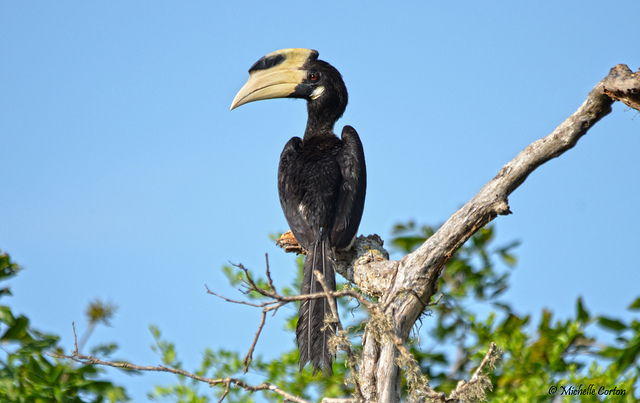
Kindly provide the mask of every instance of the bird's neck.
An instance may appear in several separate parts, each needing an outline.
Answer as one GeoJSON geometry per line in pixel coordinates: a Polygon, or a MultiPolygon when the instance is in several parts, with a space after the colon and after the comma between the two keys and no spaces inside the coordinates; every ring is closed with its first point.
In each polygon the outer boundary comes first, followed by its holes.
{"type": "Polygon", "coordinates": [[[304,139],[329,137],[334,136],[333,130],[337,117],[335,112],[316,108],[308,108],[308,116],[307,125],[305,130],[304,139]]]}
{"type": "Polygon", "coordinates": [[[304,135],[304,140],[308,140],[312,138],[322,138],[336,136],[333,132],[333,128],[334,126],[333,122],[325,122],[321,124],[313,124],[308,120],[304,135]]]}

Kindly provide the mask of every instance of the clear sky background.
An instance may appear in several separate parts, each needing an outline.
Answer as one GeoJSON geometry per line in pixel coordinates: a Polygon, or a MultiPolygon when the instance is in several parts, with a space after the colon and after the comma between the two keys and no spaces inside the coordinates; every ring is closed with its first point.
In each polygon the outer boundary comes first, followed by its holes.
{"type": "MultiPolygon", "coordinates": [[[[347,123],[355,127],[364,143],[368,172],[367,202],[359,233],[376,233],[389,240],[393,224],[411,219],[434,225],[444,221],[529,143],[546,135],[579,107],[590,90],[617,62],[640,68],[639,1],[590,1],[573,2],[454,1],[366,2],[156,2],[0,2],[0,247],[26,269],[10,283],[15,296],[1,300],[32,319],[35,328],[62,336],[62,345],[70,350],[73,344],[72,321],[83,332],[85,304],[98,297],[120,306],[111,328],[98,328],[89,343],[118,342],[119,356],[141,365],[158,365],[148,325],[158,324],[166,338],[175,342],[186,369],[193,370],[206,346],[247,352],[260,317],[259,310],[231,305],[205,293],[205,285],[230,297],[241,297],[220,272],[229,260],[262,272],[266,252],[277,284],[289,284],[295,260],[272,244],[267,234],[287,230],[275,187],[279,154],[290,137],[302,135],[307,118],[304,100],[268,100],[228,110],[233,97],[248,78],[247,69],[264,54],[287,47],[314,48],[343,74],[351,100],[335,131],[347,123]]],[[[512,215],[494,220],[500,244],[520,239],[519,259],[506,300],[520,313],[539,313],[544,306],[561,318],[573,314],[578,295],[592,313],[620,317],[640,292],[638,229],[640,225],[640,115],[619,104],[569,152],[538,169],[510,198],[512,215]]],[[[293,312],[293,307],[269,320],[257,351],[271,357],[294,346],[293,334],[284,333],[282,319],[293,312]]],[[[134,378],[112,372],[139,403],[154,385],[175,381],[170,374],[150,374],[134,378]]]]}

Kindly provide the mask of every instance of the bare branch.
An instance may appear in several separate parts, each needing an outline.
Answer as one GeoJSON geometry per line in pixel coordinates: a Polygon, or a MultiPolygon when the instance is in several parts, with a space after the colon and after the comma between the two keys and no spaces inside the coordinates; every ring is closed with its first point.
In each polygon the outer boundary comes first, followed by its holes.
{"type": "Polygon", "coordinates": [[[225,384],[225,389],[221,397],[218,402],[218,403],[222,403],[225,398],[228,394],[230,389],[230,382],[229,382],[225,384]]]}
{"type": "Polygon", "coordinates": [[[268,280],[268,284],[270,291],[276,293],[276,290],[273,283],[270,273],[269,262],[268,258],[268,254],[265,253],[266,267],[266,275],[268,280]]]}
{"type": "Polygon", "coordinates": [[[435,301],[429,303],[428,306],[434,306],[438,304],[442,298],[443,296],[443,294],[442,294],[438,295],[438,296],[435,301]]]}
{"type": "Polygon", "coordinates": [[[495,343],[491,343],[488,351],[480,364],[468,382],[461,380],[458,384],[455,390],[452,391],[445,401],[449,402],[486,400],[486,390],[492,390],[492,385],[487,376],[482,373],[487,366],[494,368],[501,355],[495,343]]]}
{"type": "Polygon", "coordinates": [[[483,360],[474,373],[470,381],[473,382],[477,377],[481,375],[487,365],[494,367],[497,361],[500,357],[500,353],[497,349],[496,343],[490,343],[490,347],[483,360]]]}
{"type": "Polygon", "coordinates": [[[603,81],[605,94],[615,101],[619,101],[636,110],[640,111],[640,72],[633,73],[626,65],[621,64],[614,67],[603,81]]]}
{"type": "Polygon", "coordinates": [[[244,365],[244,371],[245,375],[248,371],[249,367],[253,357],[253,352],[257,343],[259,337],[264,326],[266,320],[266,316],[269,311],[273,310],[275,314],[279,308],[286,303],[280,303],[273,306],[263,308],[262,314],[261,321],[258,328],[251,346],[248,352],[243,361],[244,365]]]}
{"type": "MultiPolygon", "coordinates": [[[[450,217],[441,228],[418,249],[401,260],[398,275],[392,287],[382,300],[394,295],[398,289],[410,289],[430,297],[435,291],[439,275],[446,262],[463,243],[480,228],[498,216],[510,213],[507,198],[537,167],[571,149],[590,127],[611,111],[612,99],[604,94],[604,78],[590,93],[587,99],[579,109],[548,136],[533,143],[526,148],[502,168],[495,178],[485,185],[476,196],[450,217]]],[[[406,337],[419,312],[414,312],[402,325],[402,336],[406,337]]],[[[416,305],[415,301],[404,299],[408,304],[416,305]]]]}
{"type": "Polygon", "coordinates": [[[293,395],[274,385],[266,382],[258,385],[250,385],[238,378],[208,378],[201,376],[179,369],[160,366],[141,366],[125,362],[116,362],[104,361],[92,356],[81,354],[76,350],[70,355],[48,354],[53,357],[70,359],[85,365],[100,365],[113,367],[117,368],[151,372],[165,372],[183,376],[202,382],[206,383],[210,386],[225,385],[225,391],[223,395],[223,399],[228,392],[230,385],[234,385],[250,392],[254,392],[264,390],[268,390],[281,396],[286,400],[297,403],[309,403],[311,402],[297,396],[293,395]]]}
{"type": "MultiPolygon", "coordinates": [[[[631,72],[625,65],[619,65],[612,69],[608,76],[596,85],[580,108],[549,135],[529,145],[511,161],[467,203],[450,217],[435,234],[426,241],[414,252],[407,255],[398,262],[382,263],[386,269],[395,271],[393,280],[380,299],[381,306],[395,319],[393,332],[403,341],[407,339],[413,326],[425,307],[424,301],[429,301],[437,290],[438,279],[447,261],[476,231],[500,215],[506,215],[511,213],[508,203],[508,196],[523,183],[530,174],[541,165],[571,149],[588,130],[611,111],[611,104],[618,99],[638,110],[640,91],[640,74],[631,72]],[[413,290],[418,298],[404,298],[402,290],[413,290]]],[[[364,339],[373,346],[363,345],[365,359],[361,367],[361,379],[366,379],[368,383],[362,388],[366,399],[397,401],[400,396],[400,373],[397,369],[396,357],[398,353],[396,340],[378,341],[374,337],[368,338],[366,329],[364,339]]],[[[381,268],[372,265],[371,270],[381,268]]]]}
{"type": "Polygon", "coordinates": [[[205,284],[205,287],[207,291],[207,293],[213,295],[226,301],[231,303],[238,304],[246,305],[254,307],[259,308],[263,307],[269,304],[271,302],[267,302],[259,304],[252,303],[245,301],[240,301],[231,299],[223,296],[217,293],[212,291],[205,284]]]}

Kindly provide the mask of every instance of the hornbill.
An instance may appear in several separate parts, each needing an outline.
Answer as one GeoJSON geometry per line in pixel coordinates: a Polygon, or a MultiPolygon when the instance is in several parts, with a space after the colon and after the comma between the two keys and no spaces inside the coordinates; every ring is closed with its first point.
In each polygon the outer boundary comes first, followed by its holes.
{"type": "MultiPolygon", "coordinates": [[[[363,213],[366,185],[366,172],[363,148],[357,132],[350,126],[344,126],[340,140],[333,132],[334,123],[344,114],[348,99],[348,94],[340,73],[328,63],[318,59],[318,51],[297,48],[280,50],[264,56],[249,69],[250,76],[233,101],[231,109],[252,101],[275,98],[301,98],[307,100],[308,119],[303,138],[293,137],[286,144],[280,158],[278,173],[278,187],[280,202],[288,224],[300,245],[306,250],[300,294],[312,294],[325,291],[313,271],[321,272],[330,291],[336,290],[334,249],[349,249],[352,245],[363,213]]],[[[310,361],[315,373],[321,371],[326,375],[332,375],[332,356],[327,345],[329,337],[335,333],[335,323],[325,324],[325,318],[332,313],[327,298],[303,300],[300,306],[296,334],[297,343],[300,353],[300,371],[310,361]]]]}

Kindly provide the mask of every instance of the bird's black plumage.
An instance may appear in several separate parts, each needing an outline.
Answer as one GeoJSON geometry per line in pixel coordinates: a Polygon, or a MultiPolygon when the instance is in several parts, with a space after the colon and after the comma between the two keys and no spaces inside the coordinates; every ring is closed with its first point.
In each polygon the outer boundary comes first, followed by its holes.
{"type": "MultiPolygon", "coordinates": [[[[286,144],[281,156],[278,171],[278,188],[281,205],[289,226],[299,243],[307,252],[304,264],[301,294],[324,292],[313,271],[321,272],[330,291],[336,290],[334,250],[349,248],[354,240],[363,212],[366,186],[366,172],[363,148],[357,133],[351,126],[344,126],[340,139],[333,132],[334,123],[344,114],[348,98],[346,87],[339,72],[329,64],[317,59],[318,52],[299,49],[291,49],[272,53],[254,64],[250,73],[258,74],[252,86],[251,79],[239,93],[231,108],[258,99],[281,97],[303,98],[308,101],[308,119],[303,138],[294,137],[286,144]],[[268,83],[289,84],[289,90],[267,91],[268,83]],[[269,95],[257,95],[262,90],[269,95]]],[[[335,323],[325,323],[325,318],[331,314],[329,302],[326,298],[305,300],[301,303],[296,333],[301,369],[310,361],[315,371],[321,370],[326,375],[332,375],[332,357],[327,344],[331,335],[335,333],[335,323]]]]}

